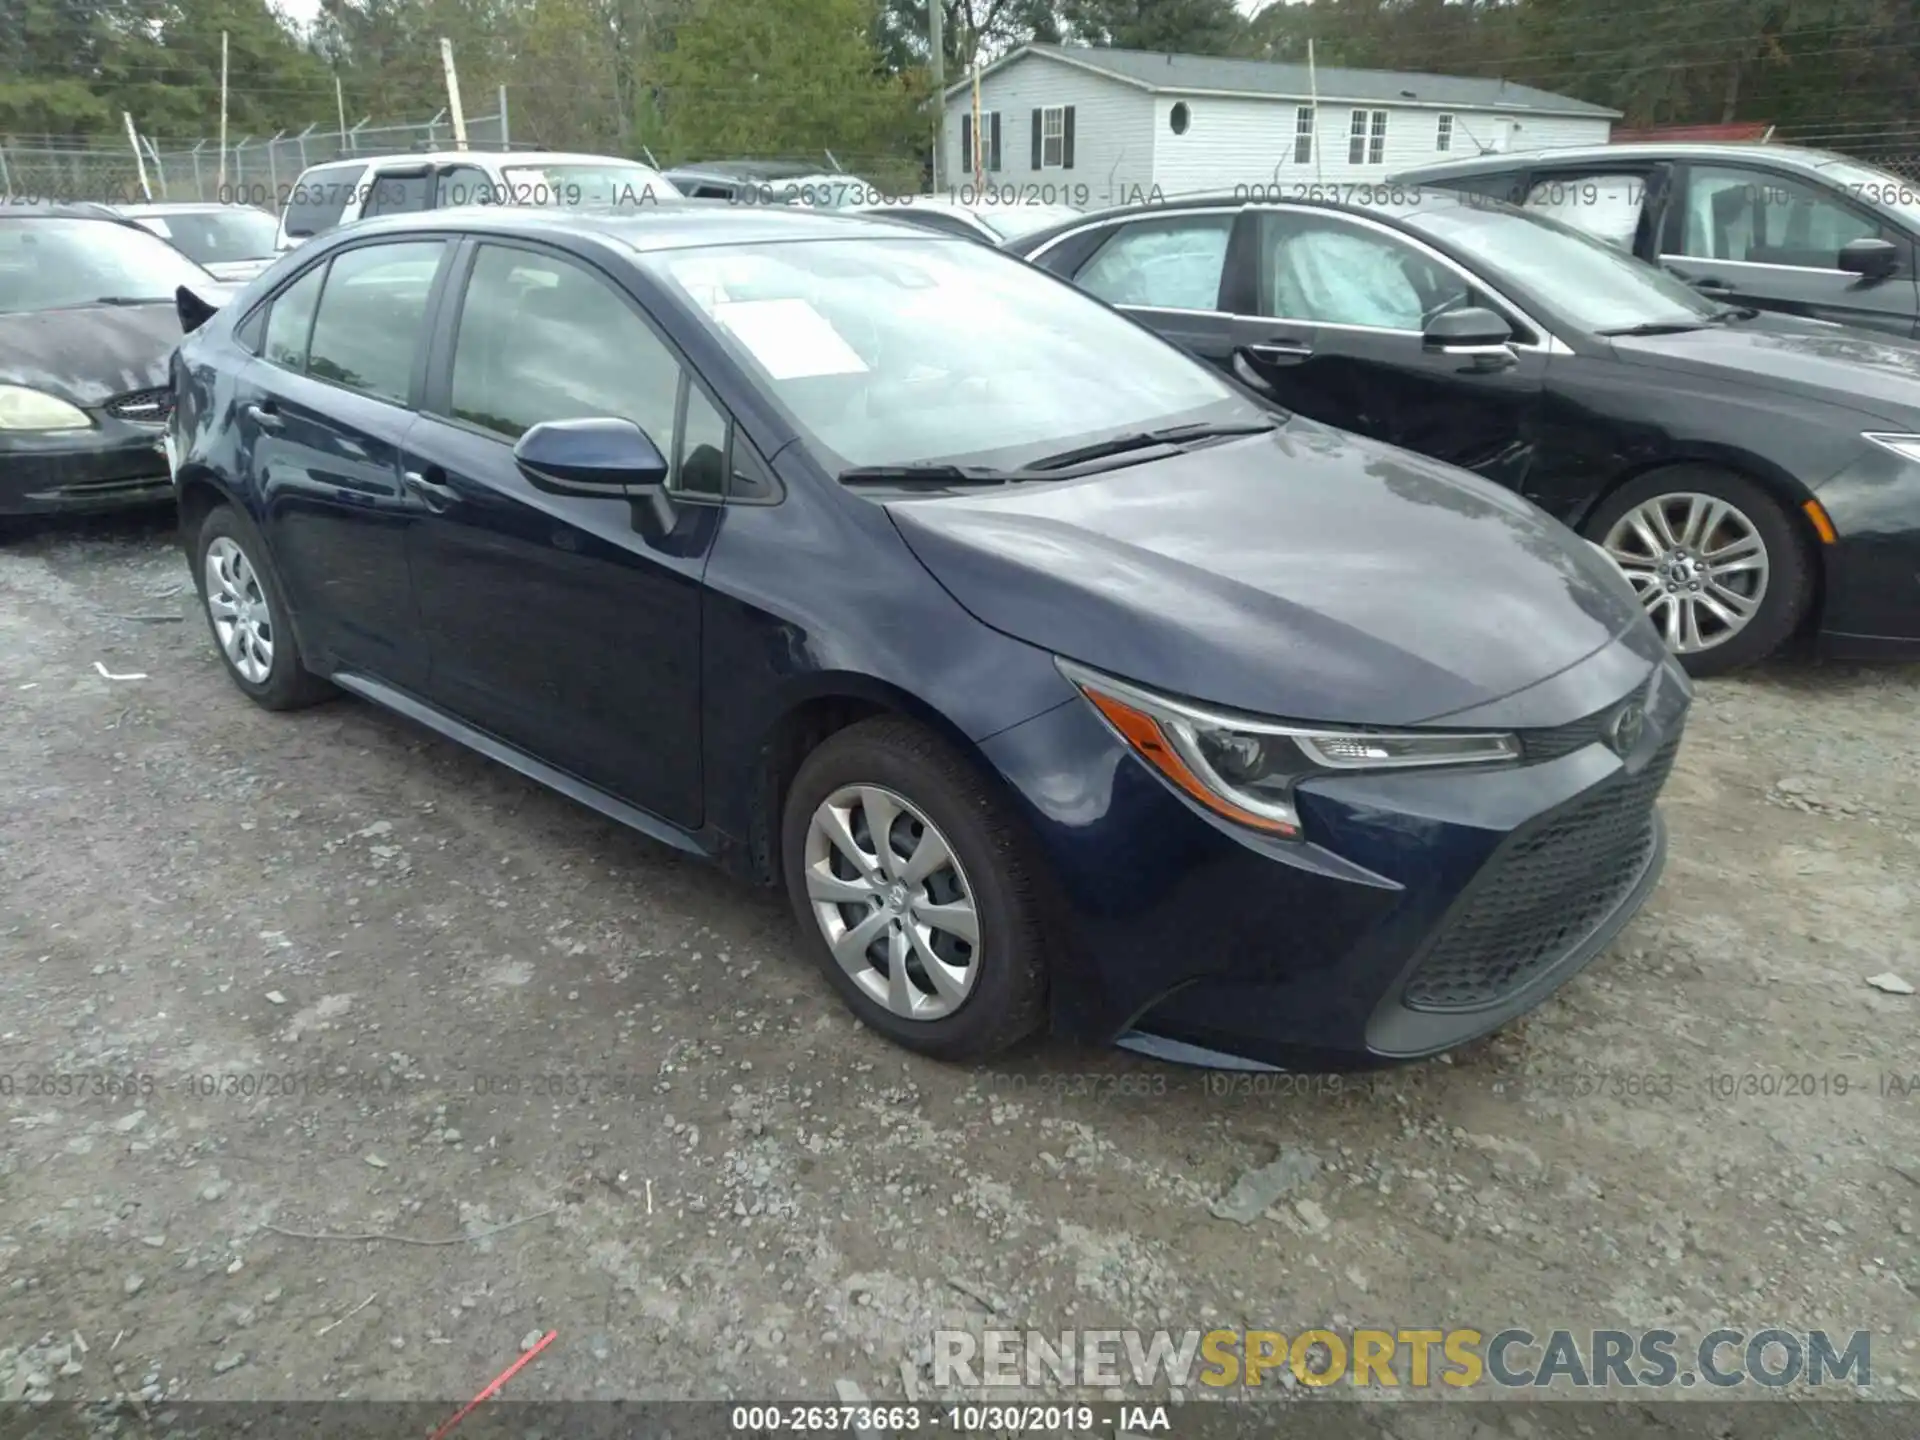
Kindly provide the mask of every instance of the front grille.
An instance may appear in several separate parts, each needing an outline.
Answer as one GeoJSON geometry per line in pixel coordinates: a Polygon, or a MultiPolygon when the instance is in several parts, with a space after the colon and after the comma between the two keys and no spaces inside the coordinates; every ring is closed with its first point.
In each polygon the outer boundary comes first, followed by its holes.
{"type": "Polygon", "coordinates": [[[153,424],[164,424],[170,417],[173,404],[172,390],[168,387],[159,387],[121,394],[110,399],[102,407],[106,413],[118,419],[153,424]]]}
{"type": "Polygon", "coordinates": [[[1644,872],[1655,847],[1653,804],[1671,769],[1680,741],[1676,734],[1637,775],[1616,778],[1537,830],[1511,841],[1490,860],[1407,984],[1402,1000],[1410,1008],[1429,1011],[1463,1011],[1488,1007],[1514,993],[1569,953],[1614,911],[1644,872]]]}
{"type": "Polygon", "coordinates": [[[1608,725],[1626,703],[1646,701],[1644,688],[1592,714],[1556,727],[1519,731],[1523,752],[1527,760],[1537,762],[1558,758],[1592,744],[1605,742],[1608,725]]]}

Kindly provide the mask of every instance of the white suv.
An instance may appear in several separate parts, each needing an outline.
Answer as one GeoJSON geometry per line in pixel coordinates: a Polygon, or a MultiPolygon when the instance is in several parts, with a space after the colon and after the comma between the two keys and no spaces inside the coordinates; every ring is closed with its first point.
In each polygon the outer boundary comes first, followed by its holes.
{"type": "Polygon", "coordinates": [[[306,168],[287,193],[276,242],[281,252],[356,219],[477,203],[561,207],[638,206],[660,199],[680,198],[680,191],[658,171],[636,162],[609,156],[555,152],[507,152],[470,150],[401,154],[326,162],[306,168]]]}

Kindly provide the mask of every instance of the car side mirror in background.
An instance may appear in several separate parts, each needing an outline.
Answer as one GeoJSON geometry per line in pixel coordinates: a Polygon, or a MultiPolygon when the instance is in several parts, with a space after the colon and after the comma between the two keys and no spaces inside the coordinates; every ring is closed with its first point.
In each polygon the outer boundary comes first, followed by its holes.
{"type": "Polygon", "coordinates": [[[1838,252],[1837,269],[1871,279],[1882,279],[1891,274],[1897,266],[1899,248],[1892,242],[1877,238],[1861,238],[1848,243],[1838,252]]]}
{"type": "Polygon", "coordinates": [[[669,466],[652,440],[637,424],[623,418],[595,418],[543,422],[526,431],[514,447],[514,457],[531,484],[548,493],[586,498],[630,498],[665,485],[669,466]]]}
{"type": "Polygon", "coordinates": [[[1505,319],[1490,310],[1480,307],[1465,307],[1442,313],[1429,322],[1423,335],[1423,348],[1444,353],[1467,353],[1484,352],[1507,345],[1513,338],[1511,327],[1505,319]]]}

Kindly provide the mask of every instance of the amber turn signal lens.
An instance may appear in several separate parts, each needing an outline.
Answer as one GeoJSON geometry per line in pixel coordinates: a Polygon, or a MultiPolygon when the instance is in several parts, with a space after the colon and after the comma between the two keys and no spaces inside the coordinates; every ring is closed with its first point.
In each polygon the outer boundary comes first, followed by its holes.
{"type": "Polygon", "coordinates": [[[1096,689],[1082,685],[1083,693],[1129,744],[1175,786],[1216,814],[1253,829],[1288,838],[1298,838],[1297,827],[1237,806],[1208,787],[1195,773],[1172,743],[1156,718],[1096,689]]]}

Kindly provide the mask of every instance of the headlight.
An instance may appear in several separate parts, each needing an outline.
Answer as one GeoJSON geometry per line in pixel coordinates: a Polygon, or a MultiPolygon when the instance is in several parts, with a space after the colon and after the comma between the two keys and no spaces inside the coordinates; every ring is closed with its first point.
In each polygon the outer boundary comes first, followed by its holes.
{"type": "Polygon", "coordinates": [[[25,387],[0,385],[0,431],[65,431],[91,428],[92,422],[83,411],[58,397],[25,387]]]}
{"type": "Polygon", "coordinates": [[[1907,460],[1920,463],[1920,435],[1864,432],[1863,438],[1896,454],[1907,460]]]}
{"type": "Polygon", "coordinates": [[[1296,783],[1313,774],[1503,762],[1520,759],[1520,741],[1511,733],[1389,732],[1294,725],[1205,708],[1156,694],[1060,658],[1056,663],[1129,746],[1174,786],[1218,815],[1272,835],[1297,839],[1300,825],[1293,794],[1296,783]]]}

